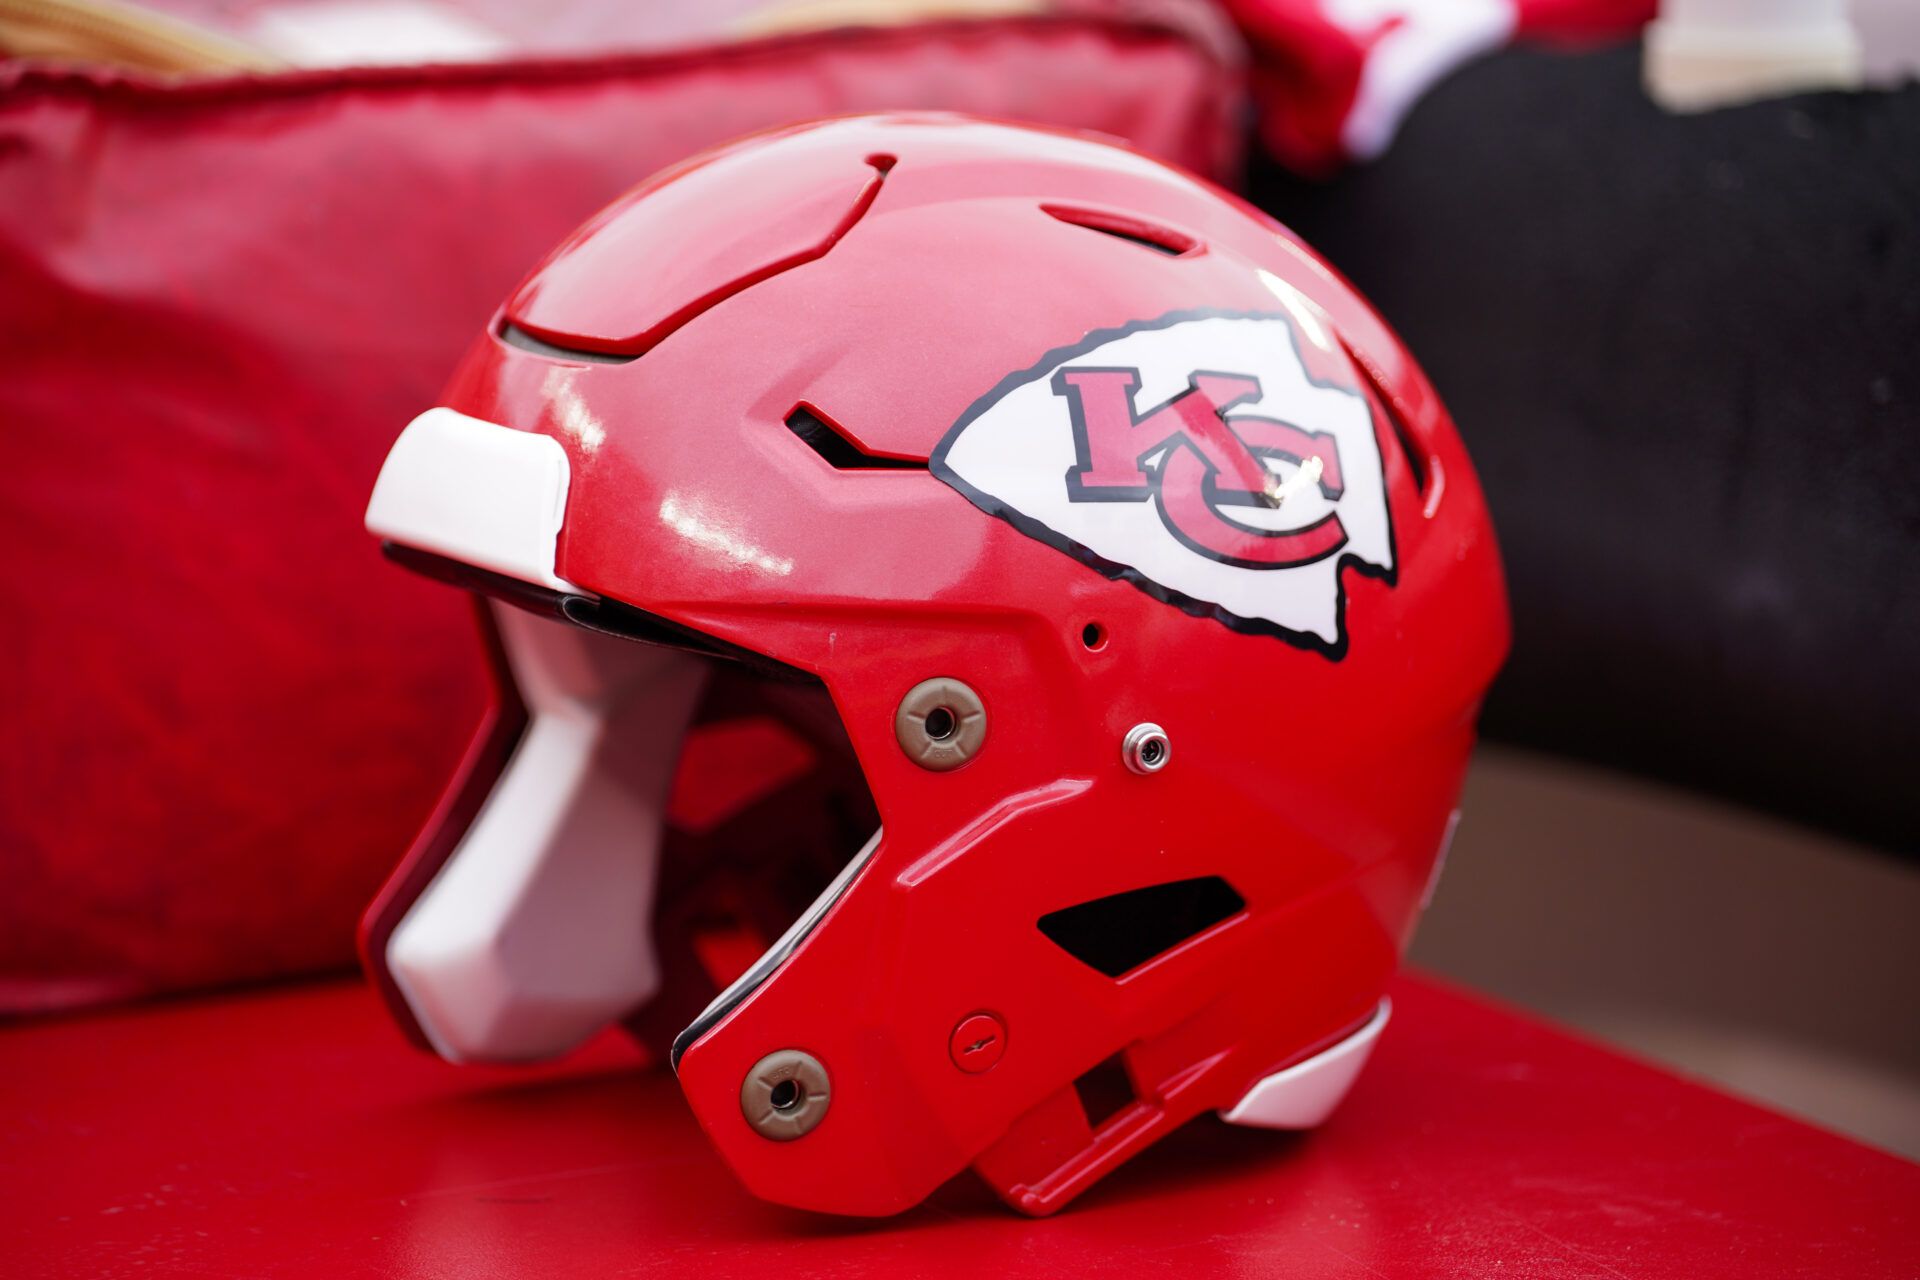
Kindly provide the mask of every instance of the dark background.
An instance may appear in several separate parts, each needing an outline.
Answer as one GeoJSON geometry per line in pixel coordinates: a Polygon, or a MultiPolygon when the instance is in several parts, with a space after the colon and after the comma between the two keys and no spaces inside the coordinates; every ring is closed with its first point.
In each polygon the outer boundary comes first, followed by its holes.
{"type": "Polygon", "coordinates": [[[1662,114],[1640,89],[1638,48],[1577,55],[1512,50],[1468,65],[1418,104],[1388,155],[1326,184],[1306,182],[1256,160],[1251,195],[1351,276],[1416,350],[1462,429],[1489,495],[1511,578],[1514,654],[1486,709],[1485,734],[1712,792],[1916,858],[1920,851],[1920,199],[1920,89],[1794,97],[1685,117],[1662,114]]]}

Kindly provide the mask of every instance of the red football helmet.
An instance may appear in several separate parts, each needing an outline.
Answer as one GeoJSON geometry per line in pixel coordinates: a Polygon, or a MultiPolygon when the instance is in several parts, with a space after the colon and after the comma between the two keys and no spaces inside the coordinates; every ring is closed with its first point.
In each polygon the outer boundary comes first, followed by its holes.
{"type": "Polygon", "coordinates": [[[808,124],[750,138],[656,175],[568,239],[504,306],[435,407],[406,427],[379,476],[367,522],[397,558],[490,595],[502,698],[436,815],[367,917],[362,946],[372,972],[415,1035],[455,1060],[524,1060],[560,1053],[616,1020],[665,1046],[708,1136],[754,1193],[789,1205],[853,1215],[910,1207],[969,1165],[1019,1210],[1042,1215],[1200,1111],[1281,1129],[1318,1124],[1350,1084],[1388,1015],[1383,995],[1449,835],[1478,705],[1508,643],[1502,574],[1484,500],[1449,418],[1399,341],[1341,278],[1270,219],[1180,170],[1096,139],[940,116],[903,115],[808,124]],[[749,720],[802,763],[766,772],[749,720]],[[732,806],[755,821],[682,820],[732,806]]]}

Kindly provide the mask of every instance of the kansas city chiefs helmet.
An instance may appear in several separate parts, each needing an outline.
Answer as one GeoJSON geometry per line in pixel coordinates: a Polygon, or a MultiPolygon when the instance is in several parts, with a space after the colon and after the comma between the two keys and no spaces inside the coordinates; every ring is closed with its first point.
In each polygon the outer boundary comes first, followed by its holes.
{"type": "Polygon", "coordinates": [[[1281,227],[1205,182],[1104,140],[941,115],[834,120],[762,134],[659,173],[567,239],[498,312],[444,395],[401,433],[379,475],[366,522],[397,560],[480,592],[500,693],[439,809],[368,915],[361,940],[370,971],[416,1039],[456,1061],[540,1060],[620,1022],[667,1058],[710,1141],[754,1194],[811,1210],[874,1216],[908,1208],[969,1166],[1015,1209],[1044,1215],[1194,1116],[1283,1129],[1315,1126],[1336,1106],[1390,1017],[1384,993],[1449,839],[1479,703],[1508,643],[1502,570],[1481,491],[1445,410],[1398,340],[1344,281],[1281,227]]]}

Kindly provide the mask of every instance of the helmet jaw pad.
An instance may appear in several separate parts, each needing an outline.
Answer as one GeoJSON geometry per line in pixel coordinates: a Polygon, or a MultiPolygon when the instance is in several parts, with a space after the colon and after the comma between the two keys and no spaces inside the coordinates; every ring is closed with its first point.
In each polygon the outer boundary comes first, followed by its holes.
{"type": "Polygon", "coordinates": [[[529,1061],[561,1054],[649,1001],[662,981],[650,933],[665,808],[680,748],[704,683],[707,664],[683,652],[632,643],[495,604],[496,619],[513,673],[530,712],[529,724],[493,791],[446,863],[402,918],[385,945],[385,965],[423,1033],[441,1055],[457,1061],[529,1061]]]}

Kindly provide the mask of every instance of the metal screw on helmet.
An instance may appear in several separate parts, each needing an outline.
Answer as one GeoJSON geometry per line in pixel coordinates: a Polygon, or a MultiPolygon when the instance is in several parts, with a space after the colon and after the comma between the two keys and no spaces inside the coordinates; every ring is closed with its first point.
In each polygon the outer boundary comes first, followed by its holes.
{"type": "Polygon", "coordinates": [[[777,1141],[791,1141],[804,1136],[819,1124],[828,1110],[830,1099],[829,1078],[819,1060],[800,1050],[787,1049],[770,1053],[754,1064],[742,1084],[740,1098],[742,1112],[748,1123],[764,1137],[777,1141]]]}
{"type": "Polygon", "coordinates": [[[963,682],[947,677],[936,677],[917,684],[903,698],[896,713],[895,734],[904,752],[923,768],[933,771],[951,771],[969,762],[983,745],[987,728],[986,713],[979,695],[963,682]]]}
{"type": "Polygon", "coordinates": [[[1156,723],[1144,722],[1130,729],[1124,737],[1122,747],[1123,760],[1129,769],[1138,774],[1147,775],[1160,771],[1170,761],[1170,742],[1165,731],[1156,723]]]}

